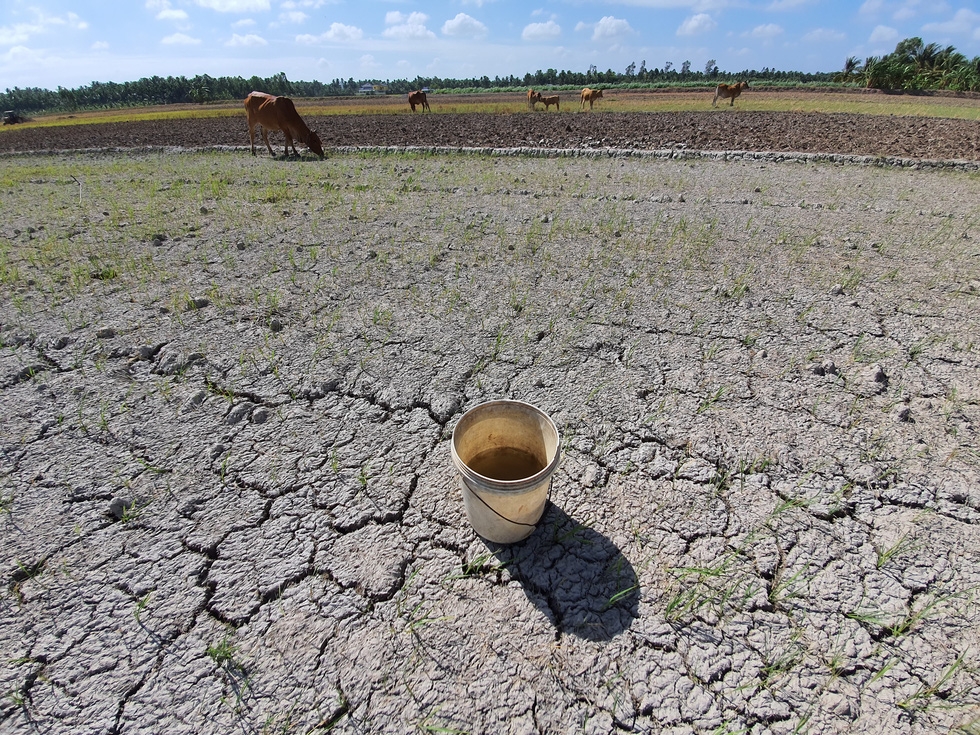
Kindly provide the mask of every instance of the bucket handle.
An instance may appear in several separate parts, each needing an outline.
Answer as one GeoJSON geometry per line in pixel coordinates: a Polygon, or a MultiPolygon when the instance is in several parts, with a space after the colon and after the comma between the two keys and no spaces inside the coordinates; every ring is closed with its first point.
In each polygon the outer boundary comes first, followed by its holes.
{"type": "MultiPolygon", "coordinates": [[[[531,524],[515,521],[502,515],[485,501],[479,494],[472,491],[465,483],[462,483],[465,492],[469,492],[471,496],[476,498],[489,510],[503,520],[514,525],[523,526],[531,528],[537,528],[537,523],[531,524]]],[[[553,480],[549,480],[548,492],[545,503],[550,502],[550,496],[553,480]]],[[[541,515],[543,519],[544,514],[541,515]]]]}

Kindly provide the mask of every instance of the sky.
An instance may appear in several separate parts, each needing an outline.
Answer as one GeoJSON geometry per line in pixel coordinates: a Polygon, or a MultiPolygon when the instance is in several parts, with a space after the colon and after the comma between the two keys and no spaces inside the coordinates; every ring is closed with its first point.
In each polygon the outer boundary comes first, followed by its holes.
{"type": "Polygon", "coordinates": [[[152,76],[272,76],[283,71],[289,80],[388,79],[496,77],[552,69],[585,72],[591,66],[623,72],[631,62],[652,69],[671,63],[678,71],[686,60],[693,71],[703,70],[712,59],[723,72],[768,68],[809,72],[840,71],[847,58],[889,54],[900,40],[918,35],[925,42],[952,46],[969,58],[980,56],[980,0],[640,0],[251,0],[4,0],[0,5],[0,91],[16,87],[75,88],[95,82],[124,82],[152,76]]]}

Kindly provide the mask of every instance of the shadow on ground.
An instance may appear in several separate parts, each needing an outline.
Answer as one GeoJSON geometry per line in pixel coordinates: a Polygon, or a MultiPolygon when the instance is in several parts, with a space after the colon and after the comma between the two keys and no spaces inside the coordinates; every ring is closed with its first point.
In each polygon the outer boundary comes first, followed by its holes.
{"type": "Polygon", "coordinates": [[[591,641],[607,641],[628,629],[636,617],[640,592],[638,579],[634,569],[622,552],[609,538],[572,518],[559,507],[550,502],[538,528],[527,540],[509,547],[485,541],[489,550],[522,586],[527,597],[551,620],[559,634],[571,634],[591,641]]]}

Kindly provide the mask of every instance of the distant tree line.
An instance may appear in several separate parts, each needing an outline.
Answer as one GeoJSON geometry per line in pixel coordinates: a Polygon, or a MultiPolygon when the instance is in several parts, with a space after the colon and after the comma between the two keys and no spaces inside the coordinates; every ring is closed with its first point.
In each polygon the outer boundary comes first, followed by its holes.
{"type": "Polygon", "coordinates": [[[868,57],[863,63],[856,57],[848,57],[843,70],[836,76],[839,82],[860,84],[868,88],[891,90],[940,90],[980,92],[980,55],[969,60],[952,46],[943,47],[935,43],[925,44],[921,38],[914,37],[900,41],[893,52],[882,57],[874,56],[868,57]]]}
{"type": "Polygon", "coordinates": [[[683,61],[679,70],[669,61],[660,68],[648,68],[644,59],[638,68],[634,61],[622,72],[600,71],[593,65],[585,72],[549,69],[518,75],[456,79],[417,76],[414,80],[335,79],[328,83],[316,81],[290,81],[283,72],[267,78],[217,77],[199,75],[192,78],[155,76],[124,83],[98,82],[72,89],[61,87],[54,91],[40,88],[9,88],[0,95],[0,109],[33,113],[188,103],[204,103],[243,99],[253,90],[301,98],[356,95],[363,84],[372,84],[385,88],[389,94],[404,94],[422,88],[444,92],[463,91],[510,91],[532,87],[616,86],[621,88],[705,84],[742,78],[774,83],[833,83],[835,74],[811,74],[779,71],[774,69],[745,70],[736,74],[720,72],[714,60],[710,60],[703,71],[692,71],[690,61],[683,61]]]}
{"type": "Polygon", "coordinates": [[[691,61],[684,60],[678,68],[669,60],[660,67],[648,68],[646,60],[630,63],[623,72],[598,70],[594,64],[584,72],[551,69],[516,76],[451,79],[416,76],[414,80],[334,79],[330,83],[315,81],[289,81],[283,72],[267,78],[217,77],[202,74],[192,78],[155,76],[124,83],[98,82],[72,89],[10,88],[0,95],[0,109],[31,113],[186,103],[204,103],[242,99],[253,90],[296,97],[354,96],[365,83],[385,87],[389,94],[402,94],[422,88],[438,91],[512,91],[524,88],[595,86],[629,88],[685,86],[746,79],[758,83],[785,85],[830,84],[860,84],[871,88],[921,90],[942,89],[980,92],[980,57],[969,60],[953,48],[924,43],[919,37],[900,41],[893,53],[883,57],[870,57],[863,63],[851,56],[840,73],[807,73],[766,68],[732,73],[720,71],[714,59],[708,61],[703,70],[691,70],[691,61]]]}

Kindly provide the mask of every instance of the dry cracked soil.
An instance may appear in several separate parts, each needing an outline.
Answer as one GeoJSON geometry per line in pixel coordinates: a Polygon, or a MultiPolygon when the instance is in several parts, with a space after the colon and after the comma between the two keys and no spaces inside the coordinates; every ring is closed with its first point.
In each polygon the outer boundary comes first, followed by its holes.
{"type": "MultiPolygon", "coordinates": [[[[247,155],[238,119],[220,151],[167,150],[198,138],[175,126],[87,127],[93,139],[22,131],[0,136],[4,149],[61,151],[40,157],[16,152],[0,158],[0,406],[0,731],[7,733],[308,733],[323,732],[616,733],[965,732],[980,730],[980,454],[976,451],[980,418],[980,177],[972,166],[915,166],[922,159],[978,160],[975,122],[956,147],[730,145],[609,133],[589,128],[589,139],[634,152],[449,152],[396,146],[591,147],[537,131],[518,141],[493,138],[476,117],[469,137],[364,136],[344,143],[397,148],[329,151],[326,160],[247,155]],[[466,520],[448,438],[465,409],[503,396],[533,403],[552,415],[561,432],[563,455],[546,513],[531,538],[510,547],[482,541],[466,520]],[[699,155],[696,148],[755,150],[757,155],[699,155]],[[688,155],[637,155],[636,149],[680,148],[688,155]],[[794,150],[876,158],[795,156],[794,150]],[[882,166],[881,155],[913,159],[882,166]]],[[[601,116],[578,115],[564,126],[602,126],[601,116]]],[[[959,122],[896,122],[938,130],[959,122]]],[[[410,119],[435,131],[440,116],[410,119]]]]}

